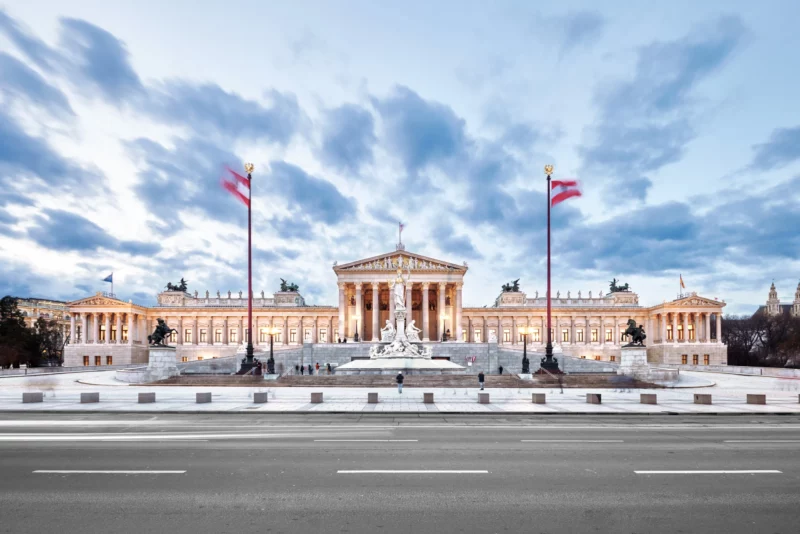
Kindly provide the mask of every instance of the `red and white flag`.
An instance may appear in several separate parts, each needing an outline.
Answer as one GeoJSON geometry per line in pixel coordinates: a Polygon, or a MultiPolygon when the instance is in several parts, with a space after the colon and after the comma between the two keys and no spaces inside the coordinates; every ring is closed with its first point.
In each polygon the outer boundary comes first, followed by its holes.
{"type": "Polygon", "coordinates": [[[580,185],[578,181],[572,180],[552,180],[551,185],[552,190],[559,189],[551,198],[551,207],[552,207],[570,198],[582,196],[581,195],[580,185]]]}
{"type": "Polygon", "coordinates": [[[222,186],[243,203],[250,208],[250,180],[246,177],[242,176],[231,169],[227,167],[227,171],[231,175],[223,178],[221,182],[222,186]]]}

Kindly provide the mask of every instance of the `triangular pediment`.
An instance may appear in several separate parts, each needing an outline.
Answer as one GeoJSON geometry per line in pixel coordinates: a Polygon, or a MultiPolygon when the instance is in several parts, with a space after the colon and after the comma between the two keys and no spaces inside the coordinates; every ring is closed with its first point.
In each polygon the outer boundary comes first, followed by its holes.
{"type": "Polygon", "coordinates": [[[692,295],[681,298],[674,300],[671,304],[675,305],[684,306],[707,306],[724,307],[725,303],[720,301],[707,298],[695,295],[692,295]]]}
{"type": "Polygon", "coordinates": [[[92,296],[67,303],[71,307],[86,306],[122,307],[120,306],[130,307],[132,304],[117,299],[105,296],[101,294],[99,294],[92,296]]]}
{"type": "Polygon", "coordinates": [[[465,273],[468,268],[466,264],[459,265],[405,251],[396,251],[340,265],[333,265],[334,272],[365,271],[384,271],[398,269],[398,261],[402,262],[402,268],[414,271],[455,272],[465,273]]]}

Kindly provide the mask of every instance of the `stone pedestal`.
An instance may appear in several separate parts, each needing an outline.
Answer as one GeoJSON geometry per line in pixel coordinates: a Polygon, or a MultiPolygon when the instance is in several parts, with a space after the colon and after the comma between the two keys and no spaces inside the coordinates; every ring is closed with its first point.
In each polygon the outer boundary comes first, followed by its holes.
{"type": "Polygon", "coordinates": [[[647,354],[646,347],[642,346],[635,346],[627,347],[621,347],[621,356],[618,374],[635,377],[647,377],[650,367],[647,361],[647,354]]]}

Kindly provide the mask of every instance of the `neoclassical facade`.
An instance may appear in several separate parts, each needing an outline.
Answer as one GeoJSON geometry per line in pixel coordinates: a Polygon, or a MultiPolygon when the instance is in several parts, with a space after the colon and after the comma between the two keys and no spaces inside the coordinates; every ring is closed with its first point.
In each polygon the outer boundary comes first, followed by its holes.
{"type": "MultiPolygon", "coordinates": [[[[532,298],[522,292],[502,292],[490,307],[463,307],[462,291],[468,267],[400,250],[332,267],[339,289],[337,306],[308,306],[299,292],[254,295],[253,328],[256,351],[268,350],[271,335],[277,350],[306,343],[331,344],[343,339],[365,343],[376,342],[386,321],[394,318],[390,282],[399,268],[408,279],[405,301],[411,303],[410,317],[421,330],[422,342],[438,344],[434,352],[445,358],[451,343],[498,343],[509,348],[522,348],[524,331],[530,351],[542,351],[546,342],[546,298],[537,293],[532,298]]],[[[65,365],[98,365],[143,363],[147,362],[147,337],[160,317],[176,330],[170,341],[177,346],[178,359],[184,361],[231,356],[240,349],[247,335],[247,298],[240,292],[213,295],[170,291],[160,293],[156,307],[145,307],[121,301],[100,293],[68,304],[70,320],[70,342],[65,351],[65,365]]],[[[648,336],[648,358],[656,363],[706,365],[727,363],[727,350],[721,341],[721,312],[726,303],[692,294],[650,307],[639,305],[638,294],[629,291],[604,294],[555,295],[552,301],[552,335],[556,351],[573,357],[617,361],[629,318],[644,326],[648,336]]]]}

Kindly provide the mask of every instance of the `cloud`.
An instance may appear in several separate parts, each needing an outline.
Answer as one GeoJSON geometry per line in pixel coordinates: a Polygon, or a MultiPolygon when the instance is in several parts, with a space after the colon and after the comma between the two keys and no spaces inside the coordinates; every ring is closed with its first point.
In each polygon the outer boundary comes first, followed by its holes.
{"type": "Polygon", "coordinates": [[[52,250],[88,252],[103,249],[111,251],[118,251],[136,256],[156,254],[161,248],[158,243],[147,243],[143,242],[118,240],[110,235],[96,224],[77,214],[61,210],[45,209],[42,213],[44,217],[38,216],[36,225],[28,230],[28,237],[41,246],[52,250]]]}
{"type": "Polygon", "coordinates": [[[325,180],[310,175],[297,166],[281,161],[273,161],[271,165],[271,170],[269,178],[271,185],[270,189],[287,200],[289,209],[309,215],[313,220],[322,222],[326,224],[336,224],[354,217],[357,211],[356,201],[352,198],[342,195],[335,185],[325,180]]]}
{"type": "Polygon", "coordinates": [[[800,159],[800,126],[792,128],[778,128],[773,131],[769,139],[766,143],[753,145],[755,153],[750,167],[754,169],[762,170],[770,170],[783,167],[800,159]]]}
{"type": "Polygon", "coordinates": [[[0,52],[0,93],[9,98],[17,100],[24,100],[45,109],[55,116],[65,117],[75,115],[66,97],[61,91],[49,84],[36,72],[17,59],[7,54],[0,52]]]}
{"type": "Polygon", "coordinates": [[[322,144],[320,152],[320,157],[322,161],[340,170],[357,175],[362,165],[373,162],[373,146],[376,141],[373,116],[369,111],[359,106],[351,104],[346,104],[337,108],[327,111],[324,118],[322,132],[322,144]]]}
{"type": "Polygon", "coordinates": [[[438,248],[443,252],[459,256],[463,258],[478,259],[483,257],[474,246],[469,237],[462,235],[456,235],[452,225],[444,222],[437,225],[431,232],[431,238],[435,241],[438,248]]]}
{"type": "Polygon", "coordinates": [[[104,188],[106,184],[103,176],[96,169],[86,169],[63,157],[52,148],[46,140],[28,135],[12,117],[0,111],[0,185],[14,190],[21,178],[37,178],[52,188],[65,191],[79,190],[84,193],[104,188]]]}
{"type": "Polygon", "coordinates": [[[54,70],[60,62],[63,59],[45,43],[39,39],[33,36],[25,29],[24,29],[0,7],[0,33],[5,34],[14,45],[29,59],[39,67],[49,71],[54,70]]]}
{"type": "Polygon", "coordinates": [[[107,31],[83,20],[64,18],[61,22],[61,44],[71,62],[68,70],[76,76],[75,83],[81,85],[87,82],[101,93],[104,98],[113,103],[119,103],[135,95],[143,93],[144,89],[140,80],[130,63],[128,53],[123,42],[107,31]]]}
{"type": "Polygon", "coordinates": [[[424,100],[415,92],[405,86],[397,86],[389,96],[383,99],[373,98],[373,104],[380,114],[383,121],[387,144],[400,158],[409,174],[413,175],[428,165],[439,163],[453,158],[463,150],[465,141],[465,121],[457,116],[450,107],[437,102],[424,100]]]}
{"type": "Polygon", "coordinates": [[[559,29],[560,55],[564,55],[574,49],[591,45],[597,42],[601,36],[606,24],[605,19],[599,13],[592,11],[575,11],[559,17],[555,17],[550,21],[559,29]]]}
{"type": "Polygon", "coordinates": [[[287,144],[300,129],[307,119],[294,94],[270,90],[264,93],[270,105],[266,107],[257,102],[245,99],[235,93],[225,91],[219,85],[211,83],[197,84],[179,80],[173,80],[151,89],[146,109],[155,118],[166,123],[184,125],[196,134],[208,137],[213,134],[233,139],[263,140],[283,145],[287,144]]]}
{"type": "Polygon", "coordinates": [[[689,142],[694,138],[692,94],[698,84],[722,66],[740,45],[746,32],[742,22],[737,17],[722,17],[711,28],[691,32],[689,36],[669,42],[655,42],[639,49],[635,71],[632,79],[601,88],[595,98],[599,108],[599,120],[590,131],[592,139],[578,146],[585,174],[598,175],[609,179],[608,188],[609,193],[623,189],[635,199],[644,199],[651,182],[647,175],[681,159],[689,142]]]}

